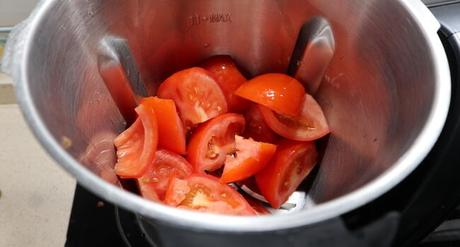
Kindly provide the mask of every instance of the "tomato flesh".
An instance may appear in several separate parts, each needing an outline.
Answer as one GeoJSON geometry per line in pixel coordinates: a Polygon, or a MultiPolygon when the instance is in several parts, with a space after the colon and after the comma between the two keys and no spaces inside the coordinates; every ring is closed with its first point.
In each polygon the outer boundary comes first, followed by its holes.
{"type": "Polygon", "coordinates": [[[158,142],[158,131],[156,115],[153,109],[147,105],[141,104],[134,110],[137,112],[138,116],[137,120],[125,131],[115,138],[114,144],[117,149],[117,162],[115,165],[115,173],[122,178],[138,178],[144,173],[150,163],[153,161],[158,142]]]}
{"type": "Polygon", "coordinates": [[[191,209],[203,212],[222,214],[239,215],[254,215],[256,214],[254,210],[242,196],[228,185],[220,183],[216,178],[205,175],[193,175],[185,179],[174,178],[171,182],[166,194],[165,203],[172,206],[185,209],[191,209]]]}
{"type": "Polygon", "coordinates": [[[227,155],[225,162],[224,170],[221,178],[221,182],[227,183],[239,181],[243,180],[252,176],[258,172],[266,166],[276,151],[276,145],[256,141],[238,136],[236,136],[236,149],[235,153],[227,155]]]}
{"type": "Polygon", "coordinates": [[[297,116],[300,112],[303,101],[304,100],[305,90],[301,83],[294,78],[284,74],[271,73],[258,76],[241,85],[234,94],[264,106],[279,113],[290,116],[297,116]]]}
{"type": "Polygon", "coordinates": [[[221,55],[212,57],[205,61],[202,65],[204,69],[208,70],[219,85],[223,92],[227,101],[228,107],[229,112],[240,112],[245,111],[249,103],[248,101],[234,94],[235,91],[243,84],[248,81],[241,73],[230,56],[221,55]]]}
{"type": "Polygon", "coordinates": [[[143,104],[149,104],[153,108],[155,112],[157,117],[158,129],[158,147],[169,150],[175,152],[179,154],[186,154],[186,145],[185,130],[182,122],[177,112],[175,104],[173,100],[167,99],[161,99],[157,97],[149,97],[142,100],[143,104]]]}
{"type": "Polygon", "coordinates": [[[163,200],[170,181],[172,177],[181,178],[186,178],[192,174],[192,167],[182,156],[166,150],[158,150],[155,154],[155,158],[141,178],[137,179],[138,185],[141,193],[143,197],[154,201],[163,200]]]}
{"type": "Polygon", "coordinates": [[[227,104],[223,93],[216,81],[212,77],[209,72],[202,68],[195,67],[183,70],[174,74],[165,80],[160,86],[158,90],[158,97],[166,99],[171,99],[175,102],[180,114],[182,120],[186,128],[190,129],[197,124],[202,123],[223,113],[227,112],[227,104]]]}
{"type": "Polygon", "coordinates": [[[259,108],[256,104],[252,104],[244,115],[246,120],[246,126],[244,134],[245,137],[253,139],[257,141],[269,143],[275,143],[278,141],[279,137],[275,132],[271,130],[266,123],[259,108]]]}
{"type": "Polygon", "coordinates": [[[194,167],[195,172],[199,173],[203,173],[206,171],[214,171],[222,167],[225,161],[226,155],[235,151],[235,134],[241,133],[243,131],[245,124],[245,120],[243,116],[233,113],[227,113],[211,120],[199,127],[191,136],[187,149],[187,159],[194,167]]]}
{"type": "Polygon", "coordinates": [[[293,193],[314,167],[317,162],[318,154],[314,142],[300,142],[286,141],[279,145],[275,155],[269,164],[255,176],[257,185],[261,193],[273,208],[279,208],[282,204],[288,200],[289,196],[293,193]]]}
{"type": "Polygon", "coordinates": [[[330,133],[329,127],[323,112],[320,106],[312,96],[307,94],[305,97],[301,113],[301,115],[297,117],[291,117],[279,114],[263,106],[258,106],[266,123],[273,131],[282,136],[289,139],[299,141],[312,141],[321,138],[330,133]]]}

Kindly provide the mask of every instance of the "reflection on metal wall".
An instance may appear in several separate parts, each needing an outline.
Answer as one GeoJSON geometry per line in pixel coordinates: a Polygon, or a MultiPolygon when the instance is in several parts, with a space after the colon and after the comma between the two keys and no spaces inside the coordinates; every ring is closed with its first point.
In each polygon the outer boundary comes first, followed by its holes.
{"type": "Polygon", "coordinates": [[[460,2],[460,0],[421,0],[428,6],[435,6],[439,5],[455,3],[460,2]]]}

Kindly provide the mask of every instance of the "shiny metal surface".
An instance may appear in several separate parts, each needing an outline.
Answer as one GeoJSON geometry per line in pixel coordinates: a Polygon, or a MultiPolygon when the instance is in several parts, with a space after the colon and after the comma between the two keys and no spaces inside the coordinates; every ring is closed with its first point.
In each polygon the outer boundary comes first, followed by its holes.
{"type": "Polygon", "coordinates": [[[316,16],[304,24],[301,28],[290,62],[288,69],[288,74],[293,76],[304,84],[308,93],[314,95],[318,90],[335,52],[335,43],[333,31],[328,21],[321,17],[316,16]]]}
{"type": "Polygon", "coordinates": [[[459,0],[423,0],[423,1],[426,5],[430,7],[434,6],[438,6],[447,4],[451,4],[460,2],[459,0]]]}
{"type": "Polygon", "coordinates": [[[134,57],[125,39],[110,36],[106,36],[102,41],[98,53],[98,67],[101,77],[118,109],[124,118],[128,125],[134,122],[136,118],[136,114],[134,109],[137,105],[142,97],[147,97],[148,95],[147,90],[140,74],[134,57]]]}
{"type": "Polygon", "coordinates": [[[17,29],[7,48],[4,67],[16,80],[18,99],[28,123],[47,151],[85,187],[108,200],[145,216],[175,225],[218,231],[236,232],[277,230],[302,226],[332,218],[356,208],[374,199],[393,187],[413,171],[433,146],[444,124],[450,100],[450,81],[448,63],[441,43],[436,34],[439,25],[420,0],[383,0],[308,0],[239,0],[160,1],[156,0],[132,1],[119,0],[65,1],[50,0],[42,2],[29,20],[17,29]],[[250,76],[268,72],[286,71],[300,27],[314,16],[320,16],[328,20],[335,38],[335,54],[316,95],[326,114],[332,130],[325,153],[308,199],[314,203],[303,210],[291,214],[251,218],[222,216],[184,211],[149,202],[114,185],[117,181],[112,169],[114,158],[111,140],[126,127],[122,117],[103,82],[98,69],[99,44],[109,35],[126,39],[149,93],[154,94],[159,83],[172,72],[193,65],[214,54],[230,54],[250,76]]]}

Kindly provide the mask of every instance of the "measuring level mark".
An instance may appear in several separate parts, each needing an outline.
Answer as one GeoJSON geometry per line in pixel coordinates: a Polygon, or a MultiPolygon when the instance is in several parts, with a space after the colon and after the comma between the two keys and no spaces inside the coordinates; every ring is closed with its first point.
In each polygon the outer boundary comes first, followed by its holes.
{"type": "Polygon", "coordinates": [[[192,26],[196,26],[202,24],[209,23],[207,24],[222,23],[232,23],[232,18],[230,13],[213,13],[205,15],[195,14],[193,15],[188,18],[187,26],[191,27],[192,26]]]}

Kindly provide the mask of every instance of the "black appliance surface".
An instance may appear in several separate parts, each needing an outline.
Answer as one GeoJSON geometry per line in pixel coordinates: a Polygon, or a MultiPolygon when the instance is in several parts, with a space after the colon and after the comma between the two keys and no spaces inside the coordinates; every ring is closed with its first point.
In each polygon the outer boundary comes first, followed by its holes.
{"type": "MultiPolygon", "coordinates": [[[[118,208],[104,201],[83,188],[77,185],[67,235],[66,247],[97,247],[101,246],[122,247],[161,247],[161,244],[145,235],[143,230],[136,215],[127,211],[118,208]]],[[[431,234],[421,243],[416,246],[421,247],[431,247],[460,246],[460,209],[456,209],[450,216],[438,229],[431,234]]]]}
{"type": "Polygon", "coordinates": [[[155,247],[159,246],[146,237],[141,229],[135,214],[120,209],[89,192],[77,184],[68,229],[67,236],[66,247],[94,247],[98,246],[125,247],[155,247]]]}
{"type": "MultiPolygon", "coordinates": [[[[456,209],[460,202],[460,155],[457,155],[460,144],[460,103],[460,79],[457,74],[460,70],[460,7],[460,3],[454,3],[430,8],[443,26],[439,34],[444,44],[451,68],[452,84],[452,100],[448,118],[444,130],[435,146],[428,156],[415,172],[396,187],[375,201],[343,216],[342,220],[349,229],[359,229],[376,221],[384,215],[392,211],[400,213],[400,223],[394,246],[421,246],[426,247],[449,246],[460,246],[460,210],[456,209]]],[[[157,242],[145,235],[136,215],[117,208],[93,195],[77,185],[68,231],[66,247],[93,246],[110,246],[114,247],[135,246],[162,246],[157,242]]]]}
{"type": "Polygon", "coordinates": [[[125,247],[124,241],[118,229],[114,206],[100,199],[96,196],[77,185],[68,228],[66,246],[70,247],[85,246],[91,247],[94,246],[102,246],[125,247]]]}

